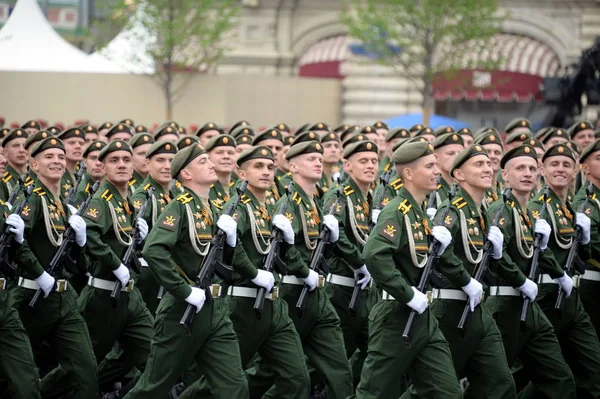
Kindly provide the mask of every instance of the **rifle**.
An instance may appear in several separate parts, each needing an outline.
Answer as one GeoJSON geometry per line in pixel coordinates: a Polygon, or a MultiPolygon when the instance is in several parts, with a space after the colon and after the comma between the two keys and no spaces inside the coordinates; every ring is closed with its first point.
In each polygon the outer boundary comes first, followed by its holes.
{"type": "MultiPolygon", "coordinates": [[[[138,273],[141,273],[141,266],[135,252],[137,248],[142,241],[138,226],[138,219],[142,219],[153,197],[154,188],[150,187],[147,191],[146,199],[140,208],[133,223],[132,242],[128,247],[122,259],[122,264],[138,273]]],[[[111,305],[113,309],[116,309],[117,307],[121,292],[123,287],[121,282],[118,278],[112,291],[110,297],[111,305]]]]}
{"type": "Polygon", "coordinates": [[[426,209],[433,208],[438,208],[435,205],[437,198],[437,192],[438,188],[441,183],[441,179],[442,179],[441,175],[439,175],[436,180],[436,189],[434,190],[429,194],[428,201],[426,205],[426,209]]]}
{"type": "MultiPolygon", "coordinates": [[[[578,251],[583,238],[583,232],[580,226],[576,226],[575,233],[575,238],[569,251],[565,265],[565,271],[567,275],[572,276],[574,273],[575,266],[580,275],[585,273],[585,263],[578,257],[578,251]]],[[[586,192],[586,198],[579,208],[579,212],[583,213],[588,204],[589,201],[593,194],[593,184],[589,183],[585,190],[586,192]]],[[[565,291],[559,287],[557,299],[554,307],[556,311],[561,311],[564,306],[565,298],[566,300],[565,291]]]]}
{"type": "Polygon", "coordinates": [[[24,188],[26,183],[26,181],[30,174],[30,171],[28,170],[19,178],[19,182],[15,190],[13,190],[7,201],[7,202],[11,207],[15,205],[14,201],[15,202],[17,198],[20,193],[24,188]]]}
{"type": "MultiPolygon", "coordinates": [[[[223,250],[226,237],[225,231],[218,228],[210,243],[210,249],[206,256],[204,257],[200,271],[195,281],[195,286],[205,291],[207,301],[212,300],[212,294],[210,290],[213,277],[215,273],[221,277],[224,281],[232,281],[233,269],[229,266],[224,264],[220,258],[223,250]]],[[[180,323],[184,328],[188,336],[190,336],[194,319],[197,309],[194,305],[188,304],[180,323]]],[[[236,188],[237,196],[234,201],[223,214],[232,216],[240,201],[249,181],[245,180],[236,188]]]]}
{"type": "MultiPolygon", "coordinates": [[[[434,272],[434,267],[440,256],[439,251],[441,243],[434,237],[428,249],[428,258],[420,278],[417,288],[420,292],[425,293],[434,272]]],[[[414,329],[414,324],[417,313],[415,310],[411,310],[402,336],[406,345],[410,347],[411,342],[414,329]]],[[[456,194],[459,185],[455,183],[450,190],[448,198],[448,202],[441,213],[436,226],[441,226],[449,212],[450,206],[456,194]]]]}
{"type": "MultiPolygon", "coordinates": [[[[277,268],[279,273],[285,275],[285,267],[279,258],[278,254],[279,252],[279,245],[283,238],[283,234],[281,230],[274,226],[271,233],[271,237],[270,249],[266,256],[265,262],[263,266],[263,270],[270,272],[275,268],[277,268]]],[[[254,310],[256,318],[260,320],[262,315],[262,311],[264,304],[265,297],[267,292],[265,288],[261,287],[258,291],[254,305],[254,310]]],[[[288,184],[286,188],[286,193],[287,201],[284,202],[279,210],[279,214],[285,215],[287,204],[291,197],[294,187],[293,181],[288,184]]]]}
{"type": "MultiPolygon", "coordinates": [[[[75,232],[70,225],[65,231],[63,235],[63,239],[61,243],[50,262],[47,272],[49,275],[54,276],[59,272],[62,267],[63,259],[70,252],[71,244],[75,239],[75,232]]],[[[82,204],[78,211],[79,214],[83,214],[87,208],[94,194],[100,186],[100,182],[98,180],[91,189],[90,194],[82,204]]],[[[29,307],[35,309],[44,297],[43,289],[39,288],[29,303],[29,307]]]]}
{"type": "MultiPolygon", "coordinates": [[[[541,234],[535,234],[534,237],[533,247],[534,247],[530,265],[530,272],[528,278],[536,283],[538,277],[537,273],[539,258],[541,251],[541,241],[542,237],[541,234]]],[[[520,320],[521,326],[524,328],[527,317],[528,310],[528,306],[530,302],[529,298],[525,297],[523,302],[520,320]]],[[[549,194],[549,188],[546,186],[543,192],[543,201],[542,208],[540,211],[540,215],[539,219],[544,219],[545,217],[547,206],[547,201],[549,194]]]]}
{"type": "MultiPolygon", "coordinates": [[[[330,230],[324,225],[321,231],[318,243],[314,251],[309,265],[309,269],[314,271],[318,270],[319,266],[323,264],[323,271],[327,274],[330,269],[323,258],[323,253],[326,247],[330,242],[330,230]]],[[[305,309],[310,292],[310,288],[306,283],[304,285],[296,305],[296,311],[299,318],[301,318],[305,309]]],[[[337,197],[335,201],[331,206],[329,211],[329,215],[333,215],[340,201],[344,188],[344,172],[343,170],[338,181],[340,182],[336,194],[337,197]]]]}
{"type": "Polygon", "coordinates": [[[70,205],[72,205],[75,199],[75,196],[77,193],[78,188],[82,180],[84,174],[86,170],[86,167],[83,160],[79,163],[79,169],[76,174],[75,177],[75,184],[70,188],[66,199],[66,203],[70,205]]]}
{"type": "MultiPolygon", "coordinates": [[[[8,230],[12,227],[6,224],[5,223],[4,230],[0,236],[0,259],[2,272],[5,276],[10,278],[15,277],[15,268],[13,268],[11,262],[7,258],[7,251],[12,245],[14,241],[14,234],[8,230]]],[[[32,184],[25,190],[24,194],[24,198],[18,206],[13,213],[19,215],[25,207],[30,196],[33,191],[34,185],[32,184]]]]}
{"type": "MultiPolygon", "coordinates": [[[[483,256],[474,275],[474,279],[481,283],[486,277],[489,271],[488,267],[492,250],[492,245],[490,241],[486,239],[483,248],[483,256]]],[[[495,215],[493,220],[492,225],[498,227],[498,223],[504,212],[506,202],[510,200],[512,193],[512,189],[508,188],[502,193],[504,201],[495,215]]],[[[466,331],[466,323],[471,312],[470,309],[470,304],[467,302],[464,308],[458,325],[459,335],[464,338],[466,331]]]]}

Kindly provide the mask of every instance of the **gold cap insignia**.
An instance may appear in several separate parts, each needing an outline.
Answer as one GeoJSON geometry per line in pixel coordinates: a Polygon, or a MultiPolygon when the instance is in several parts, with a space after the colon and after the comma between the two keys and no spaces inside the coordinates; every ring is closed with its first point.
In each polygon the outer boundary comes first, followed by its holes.
{"type": "Polygon", "coordinates": [[[559,146],[557,150],[559,153],[563,153],[564,151],[564,147],[560,146],[559,146]]]}
{"type": "Polygon", "coordinates": [[[166,150],[170,150],[171,147],[170,144],[166,144],[165,147],[166,150]]]}
{"type": "Polygon", "coordinates": [[[482,148],[478,145],[475,147],[476,151],[482,151],[482,148]]]}
{"type": "Polygon", "coordinates": [[[115,146],[118,148],[121,148],[122,144],[120,142],[116,142],[115,146]]]}
{"type": "Polygon", "coordinates": [[[261,152],[262,155],[265,156],[268,154],[267,150],[263,149],[261,152]]]}
{"type": "Polygon", "coordinates": [[[280,131],[282,128],[283,130],[285,126],[282,124],[280,124],[279,127],[280,131]]]}
{"type": "Polygon", "coordinates": [[[168,127],[167,130],[168,133],[171,133],[172,132],[172,128],[170,127],[168,127]]]}
{"type": "Polygon", "coordinates": [[[213,128],[213,124],[211,123],[209,123],[208,126],[209,128],[213,128]]]}
{"type": "Polygon", "coordinates": [[[99,148],[103,145],[99,142],[98,143],[97,142],[95,146],[97,147],[95,148],[99,148]]]}
{"type": "Polygon", "coordinates": [[[51,140],[51,145],[56,145],[57,143],[58,142],[54,139],[51,140]]]}
{"type": "Polygon", "coordinates": [[[242,137],[242,140],[240,141],[244,142],[248,142],[249,140],[249,138],[247,137],[242,137]]]}
{"type": "Polygon", "coordinates": [[[490,135],[489,140],[491,141],[495,141],[496,139],[494,135],[490,135]]]}
{"type": "Polygon", "coordinates": [[[458,135],[454,134],[452,137],[452,140],[456,142],[457,140],[458,142],[458,135]]]}
{"type": "Polygon", "coordinates": [[[429,150],[432,151],[434,150],[434,146],[431,144],[429,144],[429,150]]]}
{"type": "Polygon", "coordinates": [[[149,140],[148,136],[143,136],[143,141],[148,141],[149,140]]]}
{"type": "Polygon", "coordinates": [[[530,153],[530,151],[531,151],[529,147],[524,147],[524,152],[526,153],[530,153]]]}
{"type": "Polygon", "coordinates": [[[30,126],[33,126],[31,127],[35,126],[35,122],[33,120],[31,123],[30,121],[30,126]]]}
{"type": "Polygon", "coordinates": [[[47,138],[47,133],[43,132],[42,134],[42,138],[44,139],[47,138]]]}
{"type": "Polygon", "coordinates": [[[312,132],[309,133],[309,138],[314,139],[315,137],[314,133],[312,132]]]}
{"type": "Polygon", "coordinates": [[[522,134],[520,137],[520,138],[522,141],[526,140],[527,136],[526,134],[522,134]]]}
{"type": "Polygon", "coordinates": [[[318,142],[315,146],[315,147],[319,152],[321,149],[321,147],[319,143],[318,142]]]}
{"type": "Polygon", "coordinates": [[[334,133],[330,133],[329,137],[331,138],[329,139],[335,139],[335,137],[336,137],[334,133]]]}
{"type": "Polygon", "coordinates": [[[526,121],[522,120],[521,122],[521,126],[526,126],[526,121]]]}
{"type": "Polygon", "coordinates": [[[278,136],[277,135],[277,132],[274,130],[271,131],[271,136],[274,137],[278,136]]]}
{"type": "Polygon", "coordinates": [[[452,128],[448,127],[446,128],[446,132],[448,132],[448,133],[452,131],[452,128]]]}
{"type": "Polygon", "coordinates": [[[247,129],[245,129],[241,132],[244,134],[248,134],[249,132],[249,130],[247,129]]]}
{"type": "Polygon", "coordinates": [[[359,135],[358,138],[359,141],[364,140],[364,136],[363,135],[359,135]]]}
{"type": "Polygon", "coordinates": [[[76,130],[75,131],[75,135],[80,135],[80,131],[78,129],[76,130]]]}
{"type": "Polygon", "coordinates": [[[582,128],[586,127],[585,121],[584,123],[583,121],[580,125],[581,129],[582,128]]]}
{"type": "Polygon", "coordinates": [[[532,146],[536,145],[535,144],[535,140],[531,139],[533,140],[530,140],[529,144],[532,146]]]}
{"type": "Polygon", "coordinates": [[[320,129],[323,128],[323,124],[322,123],[318,123],[317,127],[320,129]]]}
{"type": "Polygon", "coordinates": [[[123,126],[121,123],[118,127],[119,130],[123,130],[123,126]]]}
{"type": "Polygon", "coordinates": [[[192,141],[188,138],[186,139],[185,140],[186,145],[189,145],[191,142],[192,141]]]}
{"type": "Polygon", "coordinates": [[[367,143],[367,149],[370,150],[372,149],[372,144],[371,143],[367,143]]]}
{"type": "Polygon", "coordinates": [[[17,130],[16,135],[18,136],[22,136],[22,134],[23,134],[21,130],[17,130]]]}
{"type": "Polygon", "coordinates": [[[229,141],[227,137],[224,137],[222,141],[223,141],[224,144],[228,144],[229,141]]]}

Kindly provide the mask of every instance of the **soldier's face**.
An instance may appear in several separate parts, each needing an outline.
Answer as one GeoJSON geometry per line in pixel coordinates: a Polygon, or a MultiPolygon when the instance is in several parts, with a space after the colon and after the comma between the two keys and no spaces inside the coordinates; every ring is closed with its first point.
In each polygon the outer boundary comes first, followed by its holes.
{"type": "Polygon", "coordinates": [[[7,160],[3,153],[3,151],[0,151],[0,175],[3,175],[5,171],[7,162],[7,160]]]}
{"type": "Polygon", "coordinates": [[[433,135],[427,134],[423,134],[418,137],[423,137],[425,139],[429,142],[432,143],[434,142],[436,137],[433,135]]]}
{"type": "Polygon", "coordinates": [[[277,155],[276,160],[276,164],[275,162],[276,167],[282,171],[286,172],[289,170],[288,166],[287,161],[285,157],[286,152],[289,150],[290,146],[288,145],[284,145],[281,150],[277,155]]]}
{"type": "Polygon", "coordinates": [[[199,185],[210,185],[218,180],[215,170],[214,165],[210,160],[207,154],[202,154],[190,162],[184,169],[186,172],[186,176],[191,183],[199,185]]]}
{"type": "Polygon", "coordinates": [[[537,160],[526,156],[522,156],[510,160],[506,163],[505,167],[502,171],[502,177],[509,187],[516,191],[523,193],[530,193],[535,187],[537,182],[538,172],[538,164],[537,160]]]}
{"type": "Polygon", "coordinates": [[[238,155],[246,149],[251,147],[251,144],[238,144],[236,147],[236,151],[238,155]]]}
{"type": "Polygon", "coordinates": [[[553,137],[549,139],[545,145],[545,148],[549,148],[555,145],[564,143],[568,142],[568,139],[564,137],[553,137]]]}
{"type": "Polygon", "coordinates": [[[359,152],[352,155],[346,160],[344,160],[344,170],[358,183],[369,184],[375,181],[377,175],[379,160],[378,154],[371,152],[359,152]]]}
{"type": "Polygon", "coordinates": [[[210,130],[201,134],[200,139],[200,144],[204,147],[205,147],[209,140],[218,135],[219,135],[219,132],[216,130],[210,130]]]}
{"type": "Polygon", "coordinates": [[[502,147],[497,144],[487,144],[483,146],[488,153],[489,160],[491,161],[491,166],[494,172],[497,172],[500,168],[500,162],[503,154],[502,147]]]}
{"type": "Polygon", "coordinates": [[[589,145],[593,143],[594,139],[594,134],[593,130],[589,129],[585,129],[577,133],[572,139],[572,141],[576,143],[581,151],[582,151],[588,147],[589,145]]]}
{"type": "Polygon", "coordinates": [[[18,138],[12,140],[4,147],[4,151],[7,159],[9,163],[19,166],[22,166],[26,164],[28,159],[28,153],[24,146],[26,138],[18,138]]]}
{"type": "Polygon", "coordinates": [[[159,154],[153,156],[149,159],[146,159],[147,168],[148,168],[150,176],[160,184],[162,185],[166,185],[170,184],[172,180],[171,173],[171,164],[175,154],[159,154]]]}
{"type": "Polygon", "coordinates": [[[130,140],[132,136],[130,133],[124,132],[119,132],[121,133],[116,133],[110,136],[109,141],[111,142],[117,140],[122,140],[126,142],[130,140]]]}
{"type": "Polygon", "coordinates": [[[124,151],[116,151],[108,154],[103,161],[103,167],[106,178],[111,182],[118,185],[126,184],[131,179],[133,172],[133,165],[131,152],[124,151]]]}
{"type": "Polygon", "coordinates": [[[85,143],[85,139],[81,138],[73,137],[67,139],[63,141],[65,147],[66,157],[67,161],[74,162],[79,162],[83,159],[82,155],[84,150],[85,143]]]}
{"type": "Polygon", "coordinates": [[[475,188],[486,190],[492,187],[493,168],[491,160],[485,155],[477,155],[468,160],[459,168],[454,172],[454,176],[461,184],[465,184],[475,188]]]}
{"type": "Polygon", "coordinates": [[[319,153],[309,153],[300,155],[293,158],[289,161],[291,171],[301,177],[309,181],[317,182],[322,178],[323,162],[323,155],[319,153]]]}
{"type": "Polygon", "coordinates": [[[98,139],[98,134],[96,133],[86,133],[85,138],[85,143],[86,145],[84,149],[85,150],[89,144],[98,139]]]}
{"type": "Polygon", "coordinates": [[[179,140],[179,136],[176,134],[165,134],[156,139],[156,141],[160,142],[163,141],[169,141],[175,143],[179,140]]]}
{"type": "Polygon", "coordinates": [[[541,170],[547,184],[552,187],[561,188],[569,186],[572,182],[576,175],[575,162],[570,158],[566,156],[553,156],[546,159],[543,164],[542,170],[541,170]]]}
{"type": "Polygon", "coordinates": [[[418,159],[411,164],[410,167],[406,167],[400,171],[403,175],[403,179],[409,180],[417,189],[428,192],[433,191],[437,186],[437,178],[440,173],[435,156],[436,155],[432,154],[418,159]]]}
{"type": "Polygon", "coordinates": [[[583,169],[586,175],[589,178],[595,179],[596,181],[600,181],[600,151],[595,151],[587,157],[583,165],[583,169]]]}
{"type": "Polygon", "coordinates": [[[268,190],[272,185],[274,181],[275,168],[275,164],[272,160],[266,159],[253,159],[246,162],[240,170],[240,179],[248,179],[248,186],[263,191],[268,190]]]}
{"type": "Polygon", "coordinates": [[[144,175],[148,173],[149,169],[146,160],[146,154],[151,145],[152,144],[144,144],[140,145],[133,149],[133,154],[132,158],[133,162],[133,166],[135,170],[144,175]]]}
{"type": "Polygon", "coordinates": [[[535,147],[536,154],[538,162],[538,178],[539,176],[539,171],[543,165],[542,160],[542,158],[544,154],[544,150],[540,148],[535,147]]]}
{"type": "Polygon", "coordinates": [[[271,149],[275,158],[277,159],[278,153],[282,151],[283,146],[282,142],[276,139],[265,139],[256,144],[266,146],[271,149]]]}
{"type": "Polygon", "coordinates": [[[464,144],[465,148],[468,147],[473,144],[474,140],[473,137],[467,134],[463,134],[462,137],[464,144]]]}
{"type": "Polygon", "coordinates": [[[101,179],[104,175],[104,172],[102,164],[98,159],[98,155],[100,151],[90,151],[84,161],[87,172],[94,181],[101,179]]]}
{"type": "Polygon", "coordinates": [[[229,173],[234,172],[236,155],[235,148],[231,146],[219,146],[210,151],[209,154],[210,161],[214,164],[214,168],[217,173],[229,173]]]}
{"type": "Polygon", "coordinates": [[[330,141],[322,144],[324,152],[323,159],[324,163],[330,163],[330,164],[339,162],[341,154],[341,146],[339,142],[335,141],[330,141]]]}
{"type": "Polygon", "coordinates": [[[452,163],[457,155],[465,148],[459,144],[451,144],[442,147],[436,150],[435,153],[438,163],[440,170],[445,173],[449,173],[452,163]]]}
{"type": "Polygon", "coordinates": [[[57,181],[61,179],[66,169],[66,158],[65,153],[63,150],[56,148],[51,148],[36,155],[32,160],[32,166],[39,176],[47,179],[51,181],[57,181]]]}

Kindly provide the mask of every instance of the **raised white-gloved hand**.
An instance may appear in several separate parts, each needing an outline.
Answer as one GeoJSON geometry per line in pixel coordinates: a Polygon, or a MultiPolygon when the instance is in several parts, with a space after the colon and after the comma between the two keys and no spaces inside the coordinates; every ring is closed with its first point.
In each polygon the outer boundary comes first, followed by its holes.
{"type": "Polygon", "coordinates": [[[566,297],[570,296],[571,293],[574,285],[574,283],[571,277],[566,274],[562,275],[564,276],[558,278],[557,280],[561,288],[562,288],[566,295],[566,297]]]}
{"type": "Polygon", "coordinates": [[[130,274],[129,270],[125,265],[121,264],[118,268],[112,271],[113,273],[121,283],[124,288],[128,285],[130,278],[130,274]]]}
{"type": "Polygon", "coordinates": [[[589,217],[583,213],[577,212],[576,215],[576,225],[582,229],[583,235],[582,240],[582,244],[585,245],[589,243],[591,239],[591,221],[589,217]]]}
{"type": "Polygon", "coordinates": [[[231,247],[235,247],[237,240],[237,222],[230,216],[225,214],[221,215],[217,221],[217,226],[226,233],[226,240],[227,244],[231,247]]]}
{"type": "Polygon", "coordinates": [[[336,242],[339,238],[339,223],[335,216],[329,214],[324,216],[324,218],[323,222],[330,232],[330,237],[329,239],[331,243],[336,242]]]}
{"type": "Polygon", "coordinates": [[[147,237],[149,229],[147,222],[142,218],[141,217],[137,219],[136,224],[140,234],[140,238],[142,241],[147,237]]]}
{"type": "Polygon", "coordinates": [[[492,246],[492,255],[493,259],[498,259],[502,258],[503,247],[503,243],[504,239],[503,234],[497,226],[491,226],[487,236],[487,239],[491,242],[492,246]]]}
{"type": "Polygon", "coordinates": [[[86,224],[82,217],[78,215],[73,215],[69,217],[68,223],[69,223],[75,233],[75,240],[78,246],[83,247],[86,243],[86,224]]]}
{"type": "Polygon", "coordinates": [[[191,287],[191,293],[184,299],[187,303],[196,307],[196,313],[200,312],[205,302],[206,298],[206,296],[205,291],[199,288],[195,287],[191,287]]]}
{"type": "Polygon", "coordinates": [[[437,212],[437,209],[435,208],[427,208],[426,211],[427,214],[430,219],[433,220],[437,212]]]}
{"type": "Polygon", "coordinates": [[[483,293],[483,288],[482,284],[475,279],[471,278],[470,282],[465,286],[461,289],[468,295],[469,299],[470,308],[473,313],[475,308],[481,301],[483,293]]]}
{"type": "Polygon", "coordinates": [[[292,226],[290,220],[282,214],[276,214],[273,218],[273,225],[282,231],[284,240],[289,244],[292,245],[294,244],[294,235],[292,226]]]}
{"type": "Polygon", "coordinates": [[[361,286],[361,290],[364,290],[370,282],[371,276],[365,264],[358,269],[357,268],[354,272],[355,279],[357,284],[361,286]],[[359,279],[359,275],[362,275],[363,277],[359,279]]]}
{"type": "Polygon", "coordinates": [[[257,275],[254,279],[250,280],[255,284],[259,286],[263,287],[269,292],[271,291],[275,283],[273,273],[269,272],[268,271],[259,269],[257,275]]]}
{"type": "Polygon", "coordinates": [[[414,287],[411,287],[413,291],[414,295],[412,299],[406,304],[418,313],[421,314],[427,309],[428,305],[428,301],[427,296],[418,290],[414,287]]]}
{"type": "Polygon", "coordinates": [[[551,228],[545,219],[538,219],[535,224],[535,233],[541,235],[540,245],[540,249],[543,250],[547,249],[547,244],[548,246],[549,239],[551,232],[551,228]]]}
{"type": "Polygon", "coordinates": [[[519,287],[519,290],[528,298],[532,301],[534,301],[537,296],[538,292],[538,287],[536,283],[529,279],[526,279],[524,283],[519,287]]]}
{"type": "Polygon", "coordinates": [[[376,224],[378,220],[378,218],[381,212],[381,210],[377,209],[373,209],[371,213],[371,218],[374,224],[376,224]]]}
{"type": "Polygon", "coordinates": [[[445,250],[452,241],[452,237],[450,231],[446,227],[442,226],[434,226],[431,233],[434,238],[441,244],[437,255],[442,255],[445,250]]]}
{"type": "Polygon", "coordinates": [[[77,208],[76,208],[72,205],[71,204],[67,204],[67,206],[70,211],[71,215],[76,215],[78,211],[77,208]]]}
{"type": "Polygon", "coordinates": [[[309,273],[307,277],[301,279],[310,287],[310,291],[312,291],[317,287],[318,281],[318,277],[319,277],[318,273],[313,270],[309,270],[309,273]]]}
{"type": "Polygon", "coordinates": [[[35,280],[38,285],[43,291],[45,295],[43,296],[46,297],[52,292],[55,284],[55,279],[45,271],[39,277],[35,279],[35,280]]]}
{"type": "Polygon", "coordinates": [[[11,226],[9,229],[10,232],[14,233],[15,237],[15,241],[19,243],[19,244],[23,243],[24,239],[24,221],[19,215],[15,214],[10,214],[7,218],[5,222],[7,225],[11,226]]]}

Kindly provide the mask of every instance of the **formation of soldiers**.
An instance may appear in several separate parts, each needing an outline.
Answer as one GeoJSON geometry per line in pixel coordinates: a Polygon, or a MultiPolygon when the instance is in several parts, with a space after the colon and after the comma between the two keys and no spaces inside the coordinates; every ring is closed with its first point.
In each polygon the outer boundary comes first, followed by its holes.
{"type": "Polygon", "coordinates": [[[600,140],[589,122],[579,122],[567,130],[549,127],[533,133],[527,119],[515,119],[501,132],[489,126],[473,131],[421,126],[389,129],[383,121],[365,126],[342,125],[334,129],[322,122],[300,126],[294,133],[284,122],[258,132],[246,121],[237,122],[227,131],[211,122],[190,133],[175,122],[166,122],[153,132],[126,119],[116,123],[86,124],[62,130],[30,121],[16,129],[1,129],[0,167],[0,383],[4,398],[49,398],[371,398],[600,398],[600,313],[595,295],[600,287],[600,140]]]}

